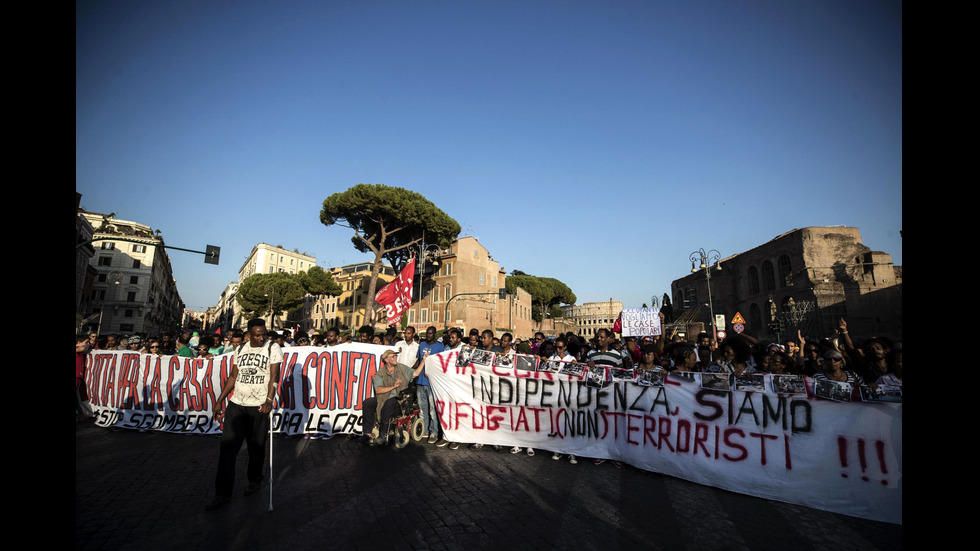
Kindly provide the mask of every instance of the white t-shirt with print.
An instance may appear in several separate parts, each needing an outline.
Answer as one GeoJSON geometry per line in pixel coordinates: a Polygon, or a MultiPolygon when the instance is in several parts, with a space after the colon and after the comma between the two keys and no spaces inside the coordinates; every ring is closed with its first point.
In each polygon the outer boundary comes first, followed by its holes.
{"type": "Polygon", "coordinates": [[[234,394],[229,398],[232,402],[245,407],[257,407],[266,403],[269,393],[268,386],[270,374],[270,365],[283,362],[282,348],[276,343],[266,343],[257,348],[246,342],[235,355],[235,365],[238,370],[238,376],[235,383],[234,394]]]}

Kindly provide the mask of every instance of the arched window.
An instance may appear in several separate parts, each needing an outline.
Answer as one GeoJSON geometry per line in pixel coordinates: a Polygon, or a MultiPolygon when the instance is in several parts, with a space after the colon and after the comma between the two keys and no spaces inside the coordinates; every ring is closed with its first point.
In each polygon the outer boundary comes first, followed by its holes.
{"type": "Polygon", "coordinates": [[[756,303],[751,303],[749,310],[749,321],[750,327],[754,330],[760,329],[764,326],[762,320],[760,308],[756,303]]]}
{"type": "Polygon", "coordinates": [[[755,266],[751,266],[748,270],[748,282],[749,294],[757,294],[760,292],[758,271],[755,266]]]}
{"type": "Polygon", "coordinates": [[[766,291],[770,291],[775,290],[775,281],[773,265],[770,261],[767,260],[762,263],[762,270],[763,286],[766,291]]]}
{"type": "Polygon", "coordinates": [[[789,256],[783,255],[779,257],[777,262],[779,279],[780,285],[783,287],[792,285],[792,271],[789,256]]]}

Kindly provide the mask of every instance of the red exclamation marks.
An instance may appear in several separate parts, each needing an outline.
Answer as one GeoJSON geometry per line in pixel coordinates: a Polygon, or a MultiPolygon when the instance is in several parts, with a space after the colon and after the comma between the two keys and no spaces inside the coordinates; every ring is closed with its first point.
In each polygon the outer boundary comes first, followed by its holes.
{"type": "Polygon", "coordinates": [[[868,477],[864,473],[866,472],[867,468],[865,453],[865,441],[859,438],[857,442],[858,442],[858,451],[859,461],[861,469],[862,475],[861,479],[868,482],[868,477]]]}
{"type": "MultiPolygon", "coordinates": [[[[880,441],[876,441],[875,446],[879,461],[882,474],[887,474],[888,472],[886,465],[885,456],[885,442],[878,440],[880,441]]],[[[887,479],[883,478],[881,482],[882,485],[888,485],[887,479]]]]}
{"type": "MultiPolygon", "coordinates": [[[[847,442],[846,438],[842,436],[838,436],[837,439],[839,455],[841,465],[842,469],[846,469],[848,464],[847,459],[847,442]]],[[[843,478],[847,478],[848,476],[846,472],[842,472],[841,475],[843,478]]]]}
{"type": "MultiPolygon", "coordinates": [[[[841,478],[849,478],[846,470],[848,466],[848,442],[846,438],[842,436],[838,436],[837,441],[840,464],[842,469],[841,478]]],[[[867,462],[865,443],[865,439],[857,438],[857,448],[858,459],[862,474],[861,479],[865,481],[869,481],[867,474],[868,467],[867,462]]],[[[875,450],[882,475],[887,475],[888,472],[885,455],[885,442],[878,439],[875,443],[875,450]]],[[[884,477],[880,483],[886,487],[889,481],[884,477]]]]}

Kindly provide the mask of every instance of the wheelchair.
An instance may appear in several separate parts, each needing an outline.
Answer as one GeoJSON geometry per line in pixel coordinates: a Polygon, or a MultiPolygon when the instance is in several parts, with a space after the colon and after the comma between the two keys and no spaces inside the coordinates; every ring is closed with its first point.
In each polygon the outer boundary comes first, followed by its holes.
{"type": "Polygon", "coordinates": [[[413,380],[408,388],[400,392],[396,398],[400,410],[391,419],[386,433],[396,449],[403,449],[410,441],[421,442],[425,428],[421,415],[421,411],[417,399],[415,382],[413,380]]]}

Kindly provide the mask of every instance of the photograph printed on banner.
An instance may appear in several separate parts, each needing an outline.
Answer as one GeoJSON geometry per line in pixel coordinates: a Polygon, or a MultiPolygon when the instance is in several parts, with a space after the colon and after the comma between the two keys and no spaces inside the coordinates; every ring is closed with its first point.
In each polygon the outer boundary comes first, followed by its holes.
{"type": "Polygon", "coordinates": [[[588,367],[586,379],[586,386],[596,388],[603,388],[607,383],[611,382],[607,366],[601,365],[597,365],[593,367],[588,367]]]}
{"type": "Polygon", "coordinates": [[[773,392],[777,394],[806,394],[805,382],[802,377],[795,375],[775,375],[771,375],[773,392]]]}
{"type": "Polygon", "coordinates": [[[668,376],[672,379],[680,379],[686,381],[694,381],[698,372],[690,371],[675,370],[670,372],[668,376]]]}
{"type": "Polygon", "coordinates": [[[473,363],[488,367],[492,365],[494,353],[481,349],[473,349],[469,360],[473,363]]]}
{"type": "Polygon", "coordinates": [[[765,381],[765,375],[760,373],[755,373],[751,374],[744,374],[735,378],[735,390],[757,392],[765,392],[766,388],[765,381]]]}
{"type": "Polygon", "coordinates": [[[494,354],[493,363],[492,365],[495,367],[508,368],[514,367],[514,358],[516,354],[513,350],[510,354],[502,354],[498,353],[494,354]]]}
{"type": "Polygon", "coordinates": [[[859,389],[862,401],[867,402],[887,402],[902,403],[902,387],[894,385],[861,385],[859,389]]]}
{"type": "Polygon", "coordinates": [[[834,381],[826,379],[815,379],[814,390],[815,396],[822,398],[840,402],[851,402],[852,387],[851,383],[834,381]]]}
{"type": "Polygon", "coordinates": [[[459,353],[457,357],[456,366],[459,367],[465,367],[469,365],[474,348],[465,345],[460,348],[459,353]]]}
{"type": "Polygon", "coordinates": [[[561,374],[580,379],[584,378],[588,368],[587,364],[576,362],[558,362],[561,364],[558,373],[561,374]]]}
{"type": "Polygon", "coordinates": [[[731,378],[731,374],[727,373],[701,373],[701,388],[715,390],[730,391],[732,385],[731,378]]]}
{"type": "Polygon", "coordinates": [[[643,386],[662,387],[664,386],[664,375],[665,373],[663,369],[652,369],[650,370],[644,370],[640,371],[636,379],[636,384],[643,386]]]}
{"type": "Polygon", "coordinates": [[[524,354],[516,354],[514,361],[514,367],[519,370],[528,371],[537,371],[538,357],[534,355],[524,354]]]}
{"type": "Polygon", "coordinates": [[[636,374],[634,370],[630,368],[625,368],[609,367],[609,376],[613,382],[634,382],[636,379],[636,374]]]}
{"type": "Polygon", "coordinates": [[[537,371],[543,371],[553,373],[557,373],[561,366],[561,362],[557,360],[549,360],[545,361],[540,361],[537,368],[537,371]]]}

